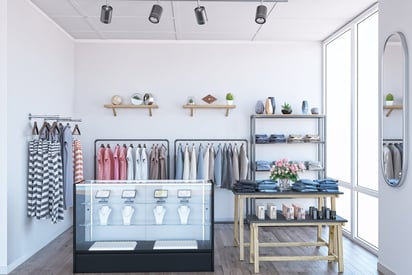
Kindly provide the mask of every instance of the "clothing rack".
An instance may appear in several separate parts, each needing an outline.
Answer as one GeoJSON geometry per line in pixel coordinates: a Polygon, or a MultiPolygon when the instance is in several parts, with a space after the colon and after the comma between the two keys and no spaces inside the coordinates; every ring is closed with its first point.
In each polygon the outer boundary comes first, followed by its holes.
{"type": "Polygon", "coordinates": [[[82,119],[74,119],[71,117],[63,117],[59,115],[32,115],[30,112],[28,115],[29,120],[40,118],[40,119],[51,120],[61,121],[74,122],[82,122],[82,119]]]}
{"type": "Polygon", "coordinates": [[[167,178],[170,178],[170,167],[169,158],[170,160],[169,154],[170,156],[169,140],[165,139],[96,139],[94,143],[94,177],[96,180],[97,176],[97,162],[96,164],[98,150],[101,145],[105,145],[109,144],[113,149],[116,144],[124,143],[123,144],[131,145],[129,144],[131,144],[135,145],[140,144],[146,145],[146,148],[150,149],[151,146],[155,144],[160,145],[165,145],[167,150],[167,156],[166,154],[167,160],[166,159],[167,167],[167,178]]]}
{"type": "Polygon", "coordinates": [[[385,138],[384,137],[383,142],[403,142],[403,139],[393,138],[385,138]]]}

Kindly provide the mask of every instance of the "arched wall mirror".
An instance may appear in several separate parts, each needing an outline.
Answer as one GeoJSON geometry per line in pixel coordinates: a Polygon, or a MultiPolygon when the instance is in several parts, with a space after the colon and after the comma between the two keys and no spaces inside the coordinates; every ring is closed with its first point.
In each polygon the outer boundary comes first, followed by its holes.
{"type": "Polygon", "coordinates": [[[408,106],[407,102],[408,88],[408,62],[409,58],[407,45],[405,37],[403,33],[397,32],[390,35],[386,40],[383,49],[381,71],[381,119],[382,155],[381,164],[384,177],[387,184],[394,187],[400,186],[405,180],[407,165],[408,132],[407,117],[408,106]]]}

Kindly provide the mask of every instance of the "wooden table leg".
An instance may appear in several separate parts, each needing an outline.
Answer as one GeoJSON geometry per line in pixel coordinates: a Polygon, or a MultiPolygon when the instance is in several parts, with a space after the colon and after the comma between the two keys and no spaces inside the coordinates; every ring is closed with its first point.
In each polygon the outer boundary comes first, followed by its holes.
{"type": "MultiPolygon", "coordinates": [[[[317,235],[317,239],[319,242],[322,238],[322,226],[320,225],[318,225],[317,235]]],[[[321,197],[319,197],[318,200],[318,211],[321,211],[322,207],[322,202],[323,198],[321,197]]]]}
{"type": "Polygon", "coordinates": [[[235,195],[234,198],[234,240],[235,246],[239,246],[239,214],[238,195],[235,195]]]}
{"type": "Polygon", "coordinates": [[[343,250],[342,231],[342,225],[340,224],[336,226],[337,249],[338,259],[338,271],[340,272],[344,272],[343,254],[343,250]]]}
{"type": "MultiPolygon", "coordinates": [[[[255,224],[253,224],[249,227],[251,227],[251,230],[253,230],[253,242],[254,264],[254,269],[255,273],[259,273],[259,246],[258,233],[259,227],[255,224]]],[[[250,242],[252,242],[251,240],[250,242]]]]}
{"type": "Polygon", "coordinates": [[[239,238],[240,256],[240,260],[243,261],[244,259],[244,224],[243,211],[244,205],[243,207],[244,202],[243,198],[240,197],[238,202],[239,208],[238,215],[239,213],[239,238]]]}
{"type": "Polygon", "coordinates": [[[333,225],[330,225],[329,227],[329,231],[328,248],[328,255],[332,255],[336,254],[335,249],[336,246],[335,245],[336,236],[335,231],[336,233],[335,228],[337,226],[333,225]]]}
{"type": "Polygon", "coordinates": [[[250,239],[249,243],[250,245],[250,250],[249,248],[250,254],[250,258],[249,256],[250,263],[254,263],[254,254],[255,256],[254,251],[254,226],[250,225],[250,235],[249,233],[250,239]]]}

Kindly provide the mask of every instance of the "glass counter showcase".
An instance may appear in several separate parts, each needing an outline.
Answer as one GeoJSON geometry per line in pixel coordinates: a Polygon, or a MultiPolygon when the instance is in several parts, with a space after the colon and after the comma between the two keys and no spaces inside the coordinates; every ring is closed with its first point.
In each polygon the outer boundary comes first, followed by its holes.
{"type": "Polygon", "coordinates": [[[89,181],[75,185],[74,246],[74,272],[143,272],[154,271],[158,272],[173,271],[213,271],[213,186],[211,182],[199,180],[191,181],[159,180],[147,181],[89,181]]]}

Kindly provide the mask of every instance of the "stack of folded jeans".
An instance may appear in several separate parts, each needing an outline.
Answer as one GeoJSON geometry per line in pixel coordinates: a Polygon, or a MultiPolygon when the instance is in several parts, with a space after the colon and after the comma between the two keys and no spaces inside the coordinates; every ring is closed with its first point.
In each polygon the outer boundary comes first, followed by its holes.
{"type": "Polygon", "coordinates": [[[271,165],[268,161],[260,160],[258,161],[256,161],[256,171],[270,171],[271,167],[271,165]]]}
{"type": "Polygon", "coordinates": [[[303,137],[302,135],[292,134],[291,133],[288,137],[288,142],[291,143],[300,143],[304,142],[303,137]]]}
{"type": "Polygon", "coordinates": [[[304,141],[305,142],[320,142],[320,137],[319,135],[315,135],[307,134],[306,136],[305,134],[304,141]]]}
{"type": "Polygon", "coordinates": [[[233,185],[233,191],[238,192],[248,193],[251,192],[256,192],[257,186],[257,185],[256,181],[246,180],[237,180],[233,185]]]}
{"type": "Polygon", "coordinates": [[[339,192],[338,184],[338,180],[330,178],[325,178],[323,179],[322,179],[314,180],[319,183],[319,185],[318,190],[324,192],[339,192]]]}
{"type": "Polygon", "coordinates": [[[317,192],[320,184],[317,182],[313,180],[307,179],[301,179],[292,184],[292,189],[296,191],[303,192],[317,192]]]}
{"type": "Polygon", "coordinates": [[[271,180],[272,179],[267,179],[265,180],[261,180],[257,182],[257,191],[262,192],[277,192],[277,181],[271,180]]]}
{"type": "Polygon", "coordinates": [[[255,136],[255,140],[256,144],[260,144],[269,143],[269,137],[265,134],[256,134],[255,136]]]}
{"type": "Polygon", "coordinates": [[[286,142],[286,138],[284,134],[271,134],[269,138],[269,142],[272,143],[284,143],[286,142]]]}

